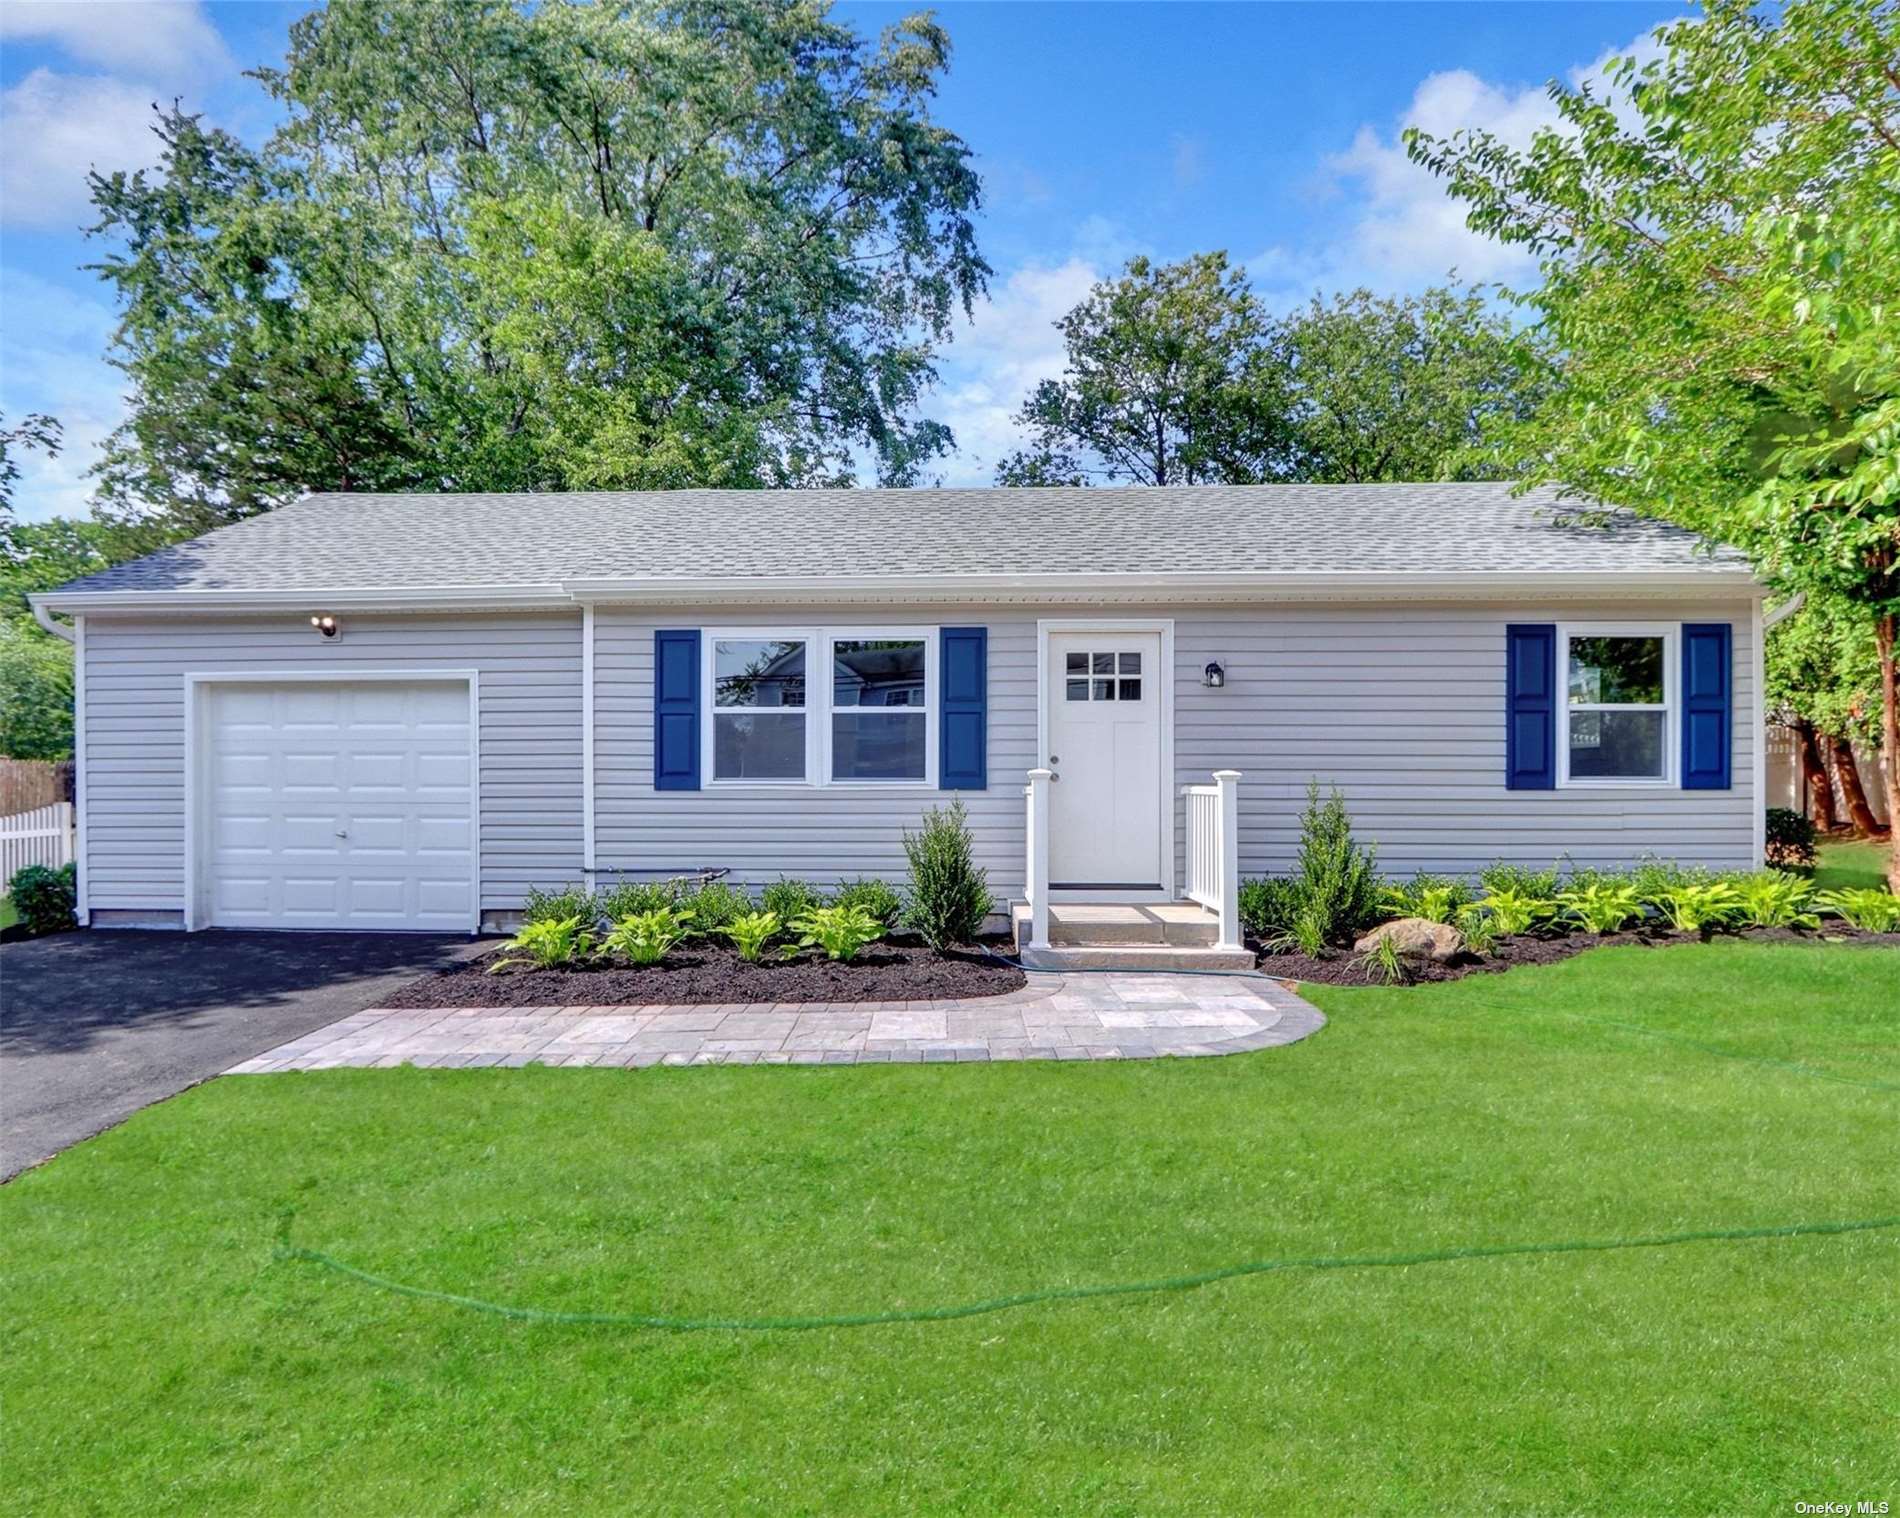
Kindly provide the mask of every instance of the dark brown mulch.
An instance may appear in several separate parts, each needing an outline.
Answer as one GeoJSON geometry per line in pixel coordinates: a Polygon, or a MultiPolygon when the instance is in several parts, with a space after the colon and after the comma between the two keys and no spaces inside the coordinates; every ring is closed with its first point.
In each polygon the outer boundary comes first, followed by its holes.
{"type": "MultiPolygon", "coordinates": [[[[1446,963],[1407,959],[1410,983],[1429,983],[1461,979],[1469,975],[1501,972],[1520,965],[1554,963],[1594,948],[1619,945],[1666,947],[1700,941],[1697,936],[1662,929],[1602,935],[1579,933],[1562,936],[1523,935],[1499,942],[1493,953],[1482,957],[1466,953],[1446,963]]],[[[1300,954],[1256,954],[1259,970],[1278,979],[1341,985],[1381,984],[1376,972],[1369,977],[1358,956],[1348,950],[1320,960],[1300,954]]],[[[1783,929],[1749,929],[1719,935],[1753,940],[1900,947],[1900,934],[1870,934],[1830,922],[1825,935],[1783,929]]]]}
{"type": "Polygon", "coordinates": [[[917,941],[895,940],[872,945],[850,963],[832,962],[813,954],[747,963],[728,945],[696,940],[676,949],[661,966],[549,970],[520,968],[489,974],[486,967],[502,955],[499,950],[455,969],[430,974],[403,987],[380,1004],[394,1008],[526,1007],[575,1005],[845,1003],[991,997],[1024,987],[1024,972],[973,949],[939,954],[917,941]]]}

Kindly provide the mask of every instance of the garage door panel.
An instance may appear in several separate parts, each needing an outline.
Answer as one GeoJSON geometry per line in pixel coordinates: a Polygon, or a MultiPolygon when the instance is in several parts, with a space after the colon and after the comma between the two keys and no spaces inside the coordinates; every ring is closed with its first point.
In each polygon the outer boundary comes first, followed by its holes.
{"type": "Polygon", "coordinates": [[[474,820],[467,688],[451,683],[343,682],[278,687],[212,686],[207,693],[207,837],[204,852],[210,921],[221,925],[465,929],[474,915],[474,820]]]}

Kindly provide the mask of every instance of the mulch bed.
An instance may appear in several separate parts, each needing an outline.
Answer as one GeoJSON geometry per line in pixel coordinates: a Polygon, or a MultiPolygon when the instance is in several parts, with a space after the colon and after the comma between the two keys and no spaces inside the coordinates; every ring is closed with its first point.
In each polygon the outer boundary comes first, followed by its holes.
{"type": "MultiPolygon", "coordinates": [[[[1482,957],[1466,953],[1444,964],[1407,957],[1410,984],[1457,980],[1469,975],[1501,972],[1520,965],[1554,963],[1594,948],[1621,945],[1664,947],[1700,941],[1697,935],[1655,930],[1601,935],[1578,933],[1561,936],[1521,935],[1498,943],[1493,953],[1482,957]]],[[[1318,960],[1301,954],[1257,954],[1258,969],[1276,979],[1356,986],[1382,983],[1375,974],[1369,978],[1357,955],[1348,950],[1318,960]]],[[[1869,934],[1838,924],[1830,924],[1824,934],[1778,929],[1745,929],[1715,936],[1770,941],[1900,947],[1900,934],[1869,934]]]]}
{"type": "Polygon", "coordinates": [[[679,947],[659,966],[547,970],[520,968],[490,974],[486,966],[503,955],[499,950],[456,969],[433,973],[406,985],[380,1003],[389,1008],[420,1008],[752,1004],[849,1003],[992,997],[1024,987],[1024,972],[973,949],[939,954],[917,941],[898,939],[871,945],[850,963],[831,962],[816,953],[747,963],[728,945],[698,939],[679,947]]]}

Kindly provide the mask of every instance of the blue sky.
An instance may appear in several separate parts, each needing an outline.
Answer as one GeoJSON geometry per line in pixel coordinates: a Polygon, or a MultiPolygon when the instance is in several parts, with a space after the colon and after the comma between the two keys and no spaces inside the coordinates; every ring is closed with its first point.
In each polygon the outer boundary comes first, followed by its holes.
{"type": "MultiPolygon", "coordinates": [[[[947,3],[937,7],[956,49],[936,115],[971,144],[986,182],[981,245],[996,271],[990,299],[945,353],[930,410],[956,428],[960,450],[939,472],[950,483],[986,483],[1015,436],[1009,419],[1028,386],[1061,368],[1053,321],[1135,252],[1168,258],[1219,247],[1247,266],[1263,296],[1280,308],[1341,288],[1412,291],[1457,268],[1468,280],[1523,279],[1524,261],[1466,232],[1459,209],[1404,159],[1398,132],[1413,121],[1437,130],[1479,125],[1520,141],[1550,118],[1545,81],[1581,79],[1685,7],[1621,1],[1565,4],[1141,4],[947,3]]],[[[103,286],[77,267],[98,253],[77,230],[88,219],[83,172],[150,163],[149,102],[174,98],[254,142],[271,130],[272,109],[242,70],[282,59],[288,27],[306,4],[8,0],[0,9],[0,410],[53,412],[67,424],[70,449],[56,462],[28,461],[17,504],[27,518],[83,509],[98,442],[121,416],[120,379],[102,357],[114,317],[103,286]]],[[[837,12],[869,33],[917,7],[848,2],[837,12]]]]}

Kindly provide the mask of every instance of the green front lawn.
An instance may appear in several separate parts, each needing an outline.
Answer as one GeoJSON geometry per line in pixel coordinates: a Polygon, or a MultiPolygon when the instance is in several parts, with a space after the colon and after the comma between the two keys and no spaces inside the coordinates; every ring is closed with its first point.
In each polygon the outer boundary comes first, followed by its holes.
{"type": "Polygon", "coordinates": [[[1817,864],[1814,878],[1817,888],[1824,890],[1886,887],[1890,848],[1885,842],[1857,841],[1853,842],[1824,842],[1817,846],[1817,864]]]}
{"type": "Polygon", "coordinates": [[[1262,1274],[1188,1291],[1046,1304],[958,1320],[758,1335],[522,1322],[381,1291],[274,1251],[281,1218],[294,1242],[402,1282],[539,1308],[695,1315],[827,1313],[954,1304],[1050,1286],[1151,1280],[1253,1260],[1615,1238],[1900,1216],[1900,952],[1723,941],[1667,950],[1625,949],[1418,990],[1312,990],[1334,1021],[1301,1045],[1225,1060],[1118,1064],[614,1070],[353,1071],[222,1079],[165,1103],[0,1190],[0,1390],[6,1410],[4,1505],[21,1512],[1050,1512],[1791,1511],[1795,1499],[1894,1496],[1900,1345],[1900,1230],[1262,1274]]]}

